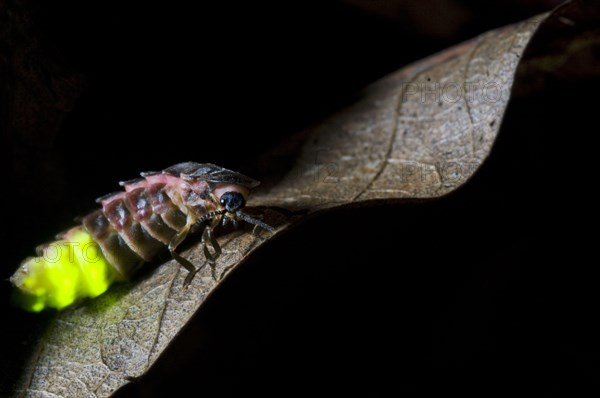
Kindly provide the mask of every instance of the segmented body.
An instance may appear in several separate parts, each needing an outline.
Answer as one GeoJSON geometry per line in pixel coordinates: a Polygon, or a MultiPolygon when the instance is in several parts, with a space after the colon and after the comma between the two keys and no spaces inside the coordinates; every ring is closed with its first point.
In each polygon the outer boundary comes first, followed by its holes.
{"type": "Polygon", "coordinates": [[[142,178],[121,183],[125,190],[98,198],[101,208],[84,217],[80,225],[56,237],[60,240],[44,246],[38,253],[38,257],[25,259],[10,281],[30,298],[26,306],[30,310],[39,311],[46,307],[63,308],[83,297],[94,297],[104,292],[113,281],[129,279],[144,262],[152,261],[157,254],[168,247],[175,258],[192,273],[192,265],[173,251],[192,228],[206,228],[203,237],[207,257],[211,260],[216,259],[206,245],[211,244],[218,257],[220,249],[212,236],[212,228],[225,221],[247,221],[267,229],[272,229],[267,225],[241,212],[250,189],[256,187],[259,182],[236,172],[211,164],[184,162],[158,172],[141,173],[142,178]]]}

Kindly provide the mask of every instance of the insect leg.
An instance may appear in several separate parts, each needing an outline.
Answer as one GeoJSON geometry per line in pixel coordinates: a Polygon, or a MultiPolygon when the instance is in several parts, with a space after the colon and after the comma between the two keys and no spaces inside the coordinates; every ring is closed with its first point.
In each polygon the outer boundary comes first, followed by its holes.
{"type": "Polygon", "coordinates": [[[175,250],[186,238],[191,228],[195,221],[188,217],[186,225],[173,237],[169,243],[168,248],[171,255],[178,263],[186,269],[189,273],[188,277],[196,273],[196,269],[192,263],[188,260],[179,255],[175,250]]]}
{"type": "Polygon", "coordinates": [[[206,226],[203,232],[202,237],[203,250],[205,255],[211,267],[211,271],[213,279],[216,280],[215,271],[215,262],[218,257],[222,254],[222,250],[219,244],[214,235],[214,230],[219,224],[221,220],[221,216],[217,216],[213,221],[210,226],[206,226]],[[208,247],[208,242],[212,247],[215,253],[211,253],[208,247]]]}

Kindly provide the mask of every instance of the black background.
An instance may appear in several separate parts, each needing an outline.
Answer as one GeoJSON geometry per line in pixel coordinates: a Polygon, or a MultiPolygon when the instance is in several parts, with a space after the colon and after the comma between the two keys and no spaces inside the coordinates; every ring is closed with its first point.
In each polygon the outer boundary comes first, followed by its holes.
{"type": "MultiPolygon", "coordinates": [[[[341,394],[356,392],[367,396],[457,394],[498,397],[518,392],[558,397],[598,383],[597,330],[593,326],[598,300],[593,272],[595,241],[580,226],[593,223],[594,147],[585,142],[593,137],[595,104],[584,98],[598,83],[558,82],[541,95],[512,102],[490,161],[467,186],[447,198],[427,203],[405,203],[331,212],[306,223],[262,249],[215,294],[147,376],[121,390],[120,396],[162,396],[189,388],[206,396],[341,394]]],[[[88,212],[95,197],[115,190],[117,180],[133,178],[140,170],[158,169],[183,160],[213,162],[261,179],[278,173],[265,158],[296,132],[312,125],[352,101],[361,87],[400,67],[487,30],[523,19],[549,8],[553,2],[436,2],[421,6],[364,9],[349,1],[305,1],[152,6],[141,2],[24,2],[19,11],[31,17],[30,35],[40,41],[33,58],[52,72],[82,75],[82,94],[57,130],[44,139],[21,134],[7,123],[19,108],[2,106],[6,189],[3,222],[3,277],[8,277],[21,259],[33,253],[33,247],[70,225],[71,217],[88,212]]],[[[9,286],[3,286],[7,338],[20,341],[22,326],[40,324],[45,316],[31,316],[9,307],[9,286]]],[[[11,70],[11,56],[29,41],[28,36],[4,45],[2,100],[9,104],[19,70],[11,70]]]]}

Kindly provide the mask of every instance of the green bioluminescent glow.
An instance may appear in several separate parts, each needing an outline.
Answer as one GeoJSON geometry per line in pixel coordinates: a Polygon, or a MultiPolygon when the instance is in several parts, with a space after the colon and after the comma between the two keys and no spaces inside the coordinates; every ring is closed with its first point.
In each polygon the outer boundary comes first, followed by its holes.
{"type": "Polygon", "coordinates": [[[89,233],[78,227],[68,232],[63,240],[53,243],[45,248],[41,257],[30,258],[23,262],[11,280],[21,291],[24,295],[19,304],[26,310],[38,312],[48,307],[52,308],[61,309],[70,305],[80,298],[93,298],[105,292],[113,281],[118,277],[113,268],[104,257],[99,246],[95,243],[89,233]]]}

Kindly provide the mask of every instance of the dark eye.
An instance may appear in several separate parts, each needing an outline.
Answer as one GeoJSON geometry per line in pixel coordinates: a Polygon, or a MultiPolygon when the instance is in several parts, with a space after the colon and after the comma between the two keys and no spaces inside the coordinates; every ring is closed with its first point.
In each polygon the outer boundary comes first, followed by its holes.
{"type": "Polygon", "coordinates": [[[241,193],[237,192],[226,192],[221,196],[220,201],[221,205],[224,206],[227,211],[236,211],[244,207],[246,203],[245,199],[241,193]]]}

